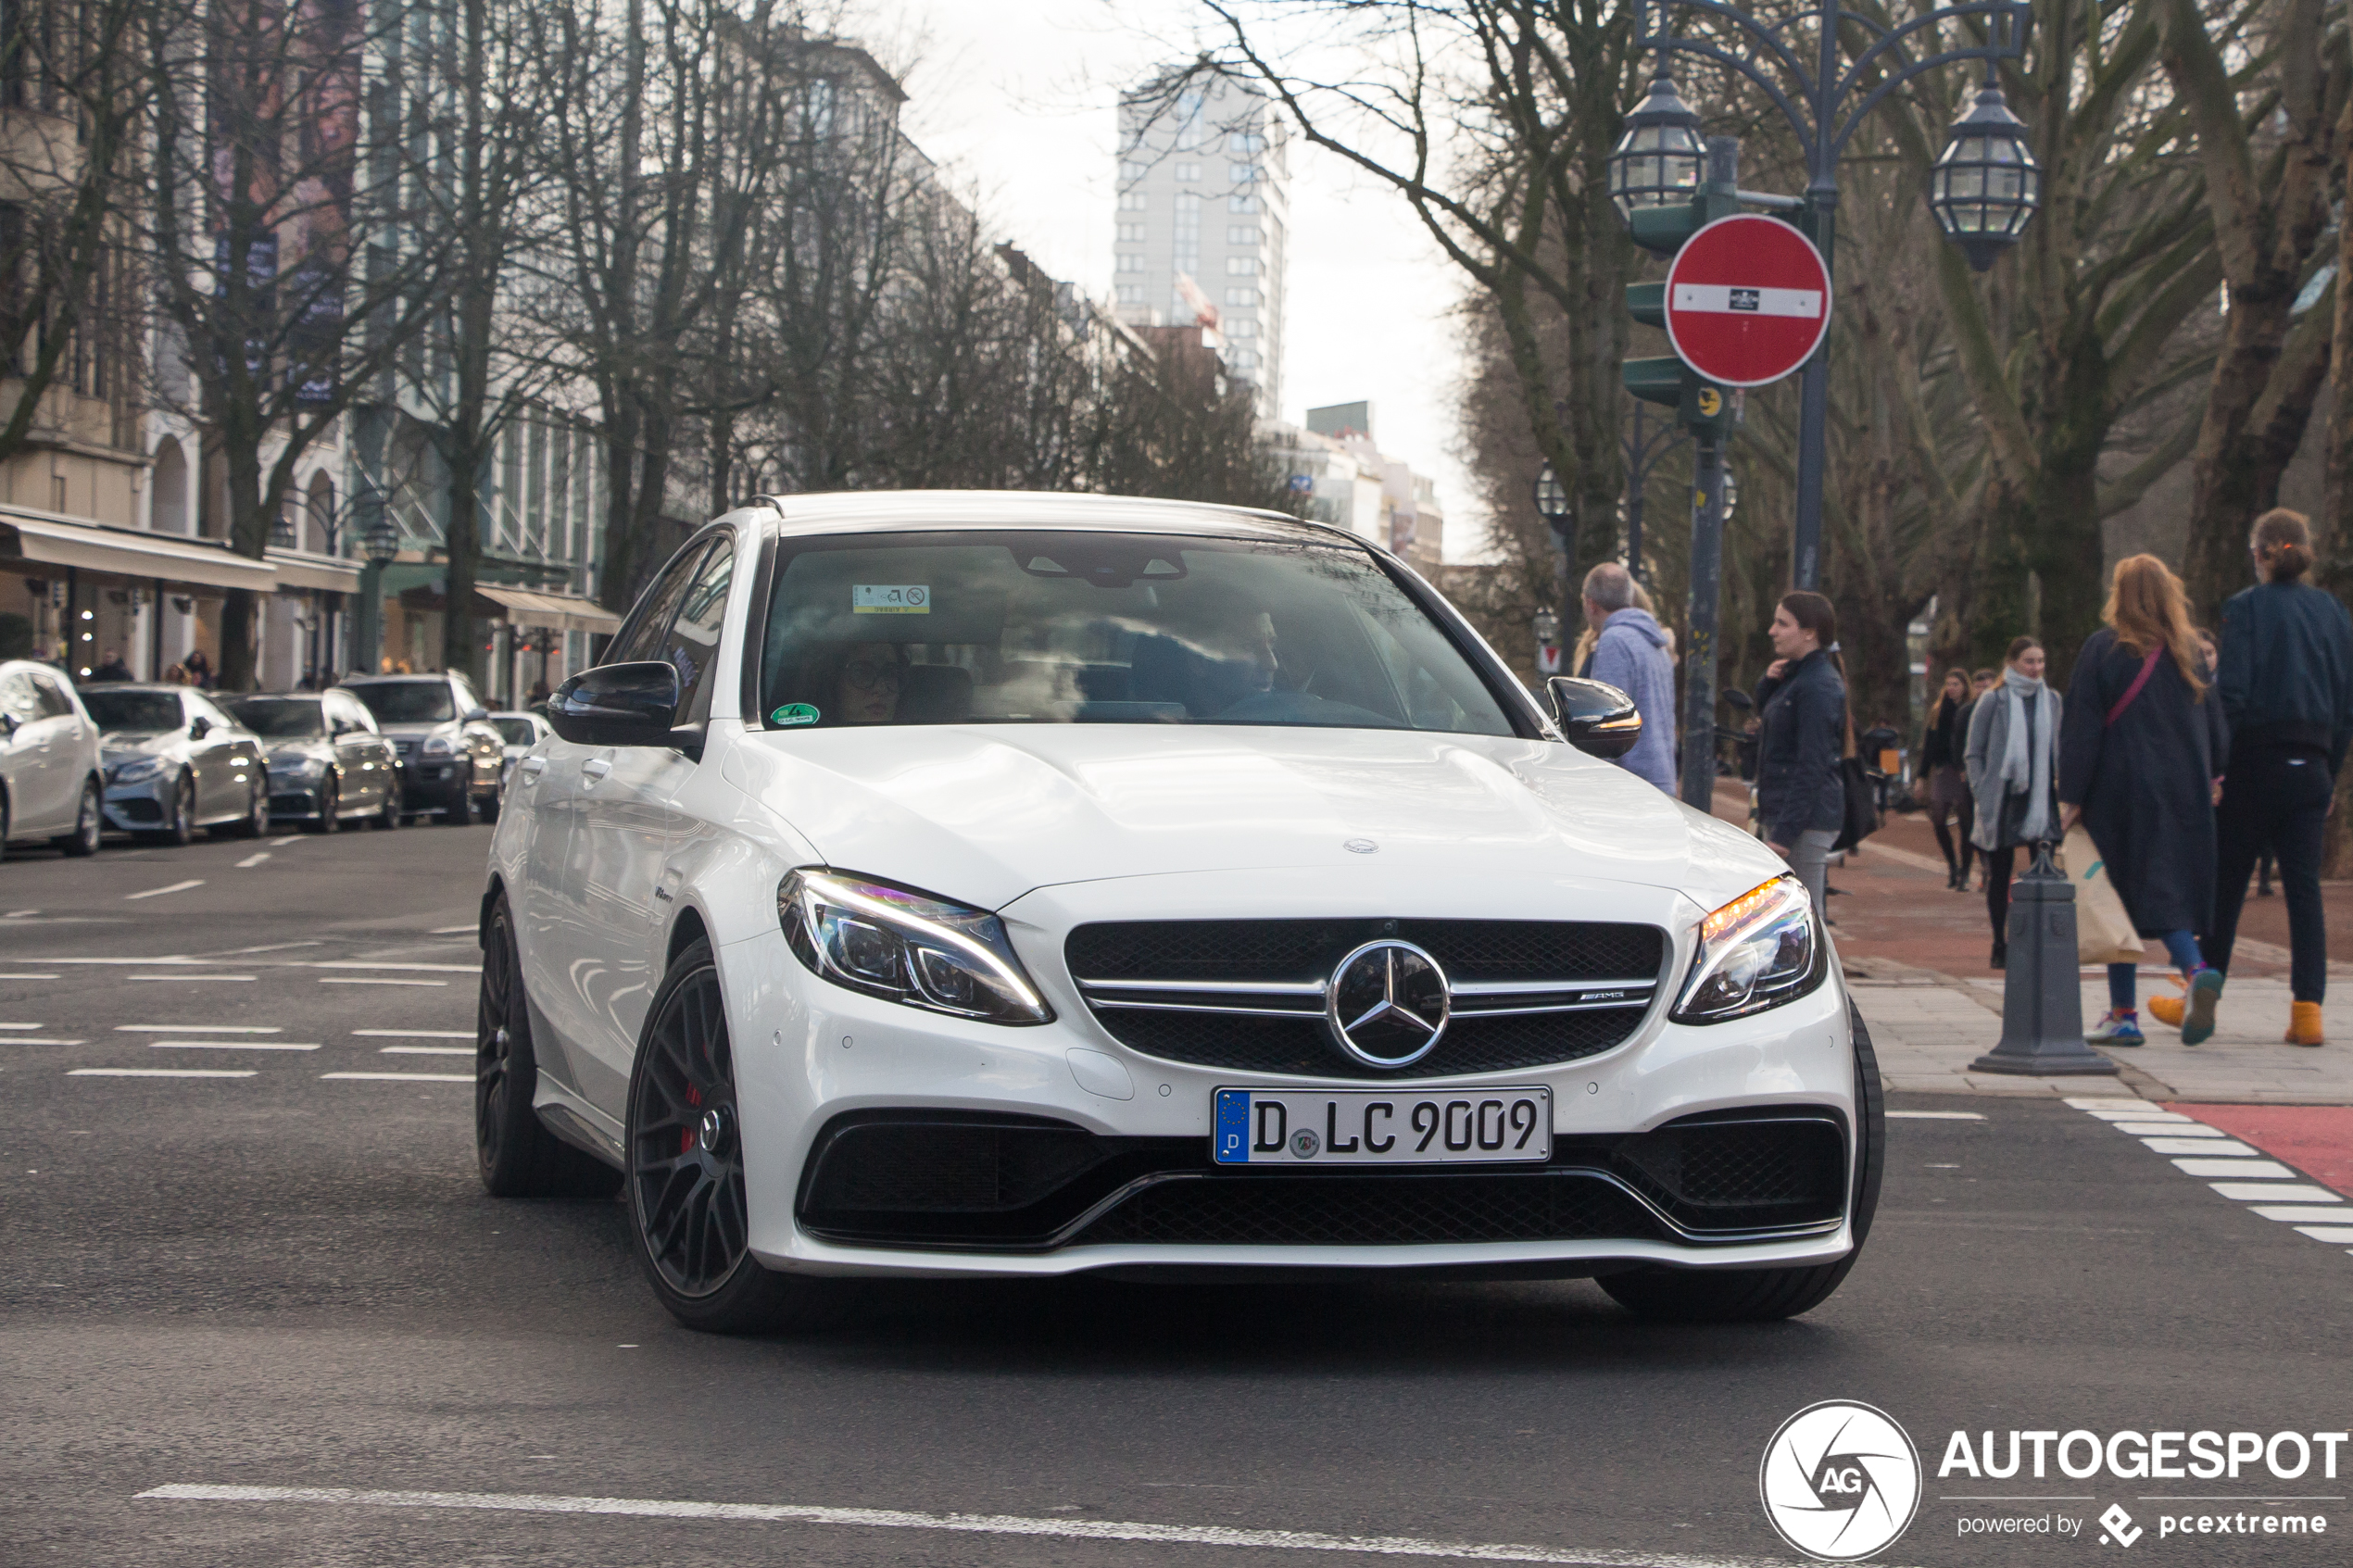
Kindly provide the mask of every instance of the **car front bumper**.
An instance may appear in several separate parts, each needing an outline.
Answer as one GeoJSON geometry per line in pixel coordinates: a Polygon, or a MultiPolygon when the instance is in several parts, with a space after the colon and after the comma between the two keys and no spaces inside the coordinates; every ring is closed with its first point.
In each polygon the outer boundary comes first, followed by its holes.
{"type": "MultiPolygon", "coordinates": [[[[1019,1029],[963,1022],[852,993],[812,977],[773,928],[722,946],[717,956],[733,1030],[753,1252],[773,1268],[818,1273],[1038,1276],[1106,1270],[1426,1271],[1553,1276],[1601,1273],[1648,1263],[1706,1268],[1790,1267],[1831,1262],[1848,1253],[1857,1082],[1845,997],[1833,960],[1821,985],[1801,999],[1744,1019],[1696,1027],[1666,1020],[1701,910],[1677,895],[1644,889],[1609,909],[1611,919],[1652,921],[1675,934],[1660,992],[1630,1039],[1588,1058],[1522,1070],[1407,1080],[1281,1077],[1164,1060],[1124,1047],[1090,1013],[1061,960],[1061,935],[1084,921],[1138,918],[1134,888],[1117,880],[1034,892],[1004,911],[1017,948],[1058,1015],[1053,1023],[1019,1029]],[[1214,1094],[1220,1087],[1362,1089],[1388,1085],[1417,1095],[1542,1085],[1552,1090],[1555,1155],[1540,1166],[1217,1169],[1208,1163],[1214,1094]],[[889,1175],[939,1164],[912,1147],[842,1184],[825,1171],[844,1127],[960,1120],[976,1125],[1054,1124],[1076,1160],[1087,1136],[1126,1163],[1097,1168],[1094,1190],[1063,1191],[1021,1235],[957,1236],[845,1210],[838,1192],[906,1187],[889,1175]],[[1658,1140],[1692,1125],[1746,1116],[1832,1126],[1835,1192],[1773,1225],[1698,1223],[1669,1185],[1643,1179],[1658,1140]]],[[[1188,901],[1225,914],[1332,913],[1333,887],[1261,873],[1245,901],[1207,887],[1160,889],[1149,914],[1182,919],[1188,901]]],[[[1393,889],[1368,890],[1371,910],[1393,904],[1393,889]]]]}
{"type": "Polygon", "coordinates": [[[102,813],[107,827],[125,832],[153,832],[164,828],[170,821],[173,795],[179,776],[169,769],[157,775],[129,784],[107,783],[102,797],[102,813]]]}

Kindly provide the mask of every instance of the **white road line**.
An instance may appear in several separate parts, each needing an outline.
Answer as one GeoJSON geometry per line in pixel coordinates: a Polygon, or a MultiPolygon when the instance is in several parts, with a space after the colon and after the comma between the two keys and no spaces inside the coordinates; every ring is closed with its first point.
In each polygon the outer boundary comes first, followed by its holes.
{"type": "Polygon", "coordinates": [[[2301,1174],[2276,1161],[2260,1159],[2215,1159],[2176,1158],[2171,1162],[2188,1175],[2211,1178],[2232,1178],[2234,1182],[2270,1180],[2294,1181],[2301,1174]]]}
{"type": "Polygon", "coordinates": [[[256,1075],[256,1070],[153,1069],[149,1068],[82,1068],[69,1070],[67,1075],[113,1077],[216,1078],[248,1078],[256,1075]]]}
{"type": "Polygon", "coordinates": [[[2216,1128],[2208,1127],[2183,1118],[2180,1123],[2159,1121],[2110,1122],[2109,1125],[2130,1135],[2149,1135],[2185,1138],[2218,1139],[2227,1138],[2228,1135],[2216,1128]]]}
{"type": "Polygon", "coordinates": [[[283,1033],[280,1026],[157,1024],[134,1023],[116,1026],[116,1032],[153,1033],[186,1035],[222,1034],[258,1034],[274,1035],[283,1033]]]}
{"type": "Polygon", "coordinates": [[[83,1040],[29,1036],[19,1035],[11,1035],[6,1036],[0,1036],[0,1045],[51,1046],[77,1046],[87,1043],[83,1040]]]}
{"type": "Polygon", "coordinates": [[[56,980],[60,976],[55,973],[42,973],[13,972],[0,974],[0,981],[56,980]]]}
{"type": "Polygon", "coordinates": [[[474,935],[479,934],[479,925],[472,923],[434,928],[428,934],[434,935],[474,935]]]}
{"type": "Polygon", "coordinates": [[[225,960],[227,957],[248,956],[324,945],[319,940],[304,940],[292,942],[271,944],[229,950],[215,957],[225,960]]]}
{"type": "Polygon", "coordinates": [[[168,1040],[150,1042],[150,1049],[191,1048],[260,1051],[314,1051],[321,1048],[318,1043],[295,1043],[270,1041],[232,1041],[190,1039],[186,1040],[168,1040]]]}
{"type": "Polygon", "coordinates": [[[235,863],[235,869],[249,869],[258,866],[271,859],[270,853],[263,850],[235,863]]]}
{"type": "Polygon", "coordinates": [[[349,1032],[356,1037],[475,1040],[475,1031],[386,1029],[357,1029],[349,1032]]]}
{"type": "Polygon", "coordinates": [[[203,879],[190,879],[170,884],[124,896],[126,901],[143,899],[189,890],[205,884],[203,879]]]}
{"type": "Polygon", "coordinates": [[[2096,1113],[2102,1110],[2133,1110],[2142,1112],[2153,1111],[2158,1109],[2146,1100],[2134,1098],[2114,1097],[2075,1097],[2063,1099],[2062,1103],[2071,1108],[2096,1113]]]}
{"type": "Polygon", "coordinates": [[[469,1057],[477,1054],[474,1047],[443,1047],[389,1046],[379,1048],[379,1054],[392,1054],[427,1056],[469,1057]]]}
{"type": "Polygon", "coordinates": [[[336,960],[314,962],[307,966],[323,970],[349,970],[469,973],[478,972],[482,967],[480,963],[461,964],[419,962],[393,962],[336,960]]]}
{"type": "Polygon", "coordinates": [[[24,909],[7,911],[5,918],[11,919],[20,919],[37,915],[42,912],[36,909],[24,909]]]}
{"type": "Polygon", "coordinates": [[[2167,1135],[2145,1137],[2140,1140],[2154,1152],[2170,1155],[2189,1154],[2222,1157],[2256,1157],[2259,1151],[2243,1143],[2225,1137],[2218,1139],[2167,1135]]]}
{"type": "Polygon", "coordinates": [[[320,1074],[322,1080],[412,1082],[472,1083],[476,1080],[472,1074],[436,1074],[373,1072],[334,1072],[320,1074]]]}
{"type": "Polygon", "coordinates": [[[2353,1244],[2353,1226],[2344,1226],[2297,1225],[2296,1230],[2302,1235],[2327,1243],[2339,1245],[2353,1244]]]}
{"type": "Polygon", "coordinates": [[[113,957],[63,957],[43,956],[27,961],[70,966],[161,967],[179,966],[199,967],[219,960],[195,959],[182,954],[161,956],[117,958],[113,957]]]}
{"type": "Polygon", "coordinates": [[[1888,1119],[1982,1121],[1986,1119],[1983,1113],[1958,1111],[1906,1110],[1891,1110],[1883,1112],[1888,1119]]]}
{"type": "Polygon", "coordinates": [[[37,1030],[44,1026],[40,1022],[8,1022],[0,1023],[0,1031],[23,1031],[37,1030]]]}
{"type": "Polygon", "coordinates": [[[845,1526],[1074,1540],[1102,1540],[1510,1562],[1582,1565],[1591,1568],[1780,1568],[1785,1560],[1704,1556],[1685,1553],[1442,1541],[1407,1537],[1340,1536],[1317,1532],[1125,1522],[786,1504],[739,1504],[542,1495],[175,1484],[135,1494],[141,1499],[437,1509],[845,1526]]]}
{"type": "Polygon", "coordinates": [[[389,985],[447,987],[449,983],[446,981],[376,977],[321,977],[319,983],[324,985],[389,985]]]}
{"type": "Polygon", "coordinates": [[[296,834],[272,839],[269,841],[271,847],[275,848],[302,842],[304,835],[296,834]]]}
{"type": "Polygon", "coordinates": [[[2218,1181],[2208,1184],[2221,1197],[2237,1201],[2291,1203],[2334,1203],[2343,1201],[2342,1196],[2317,1185],[2268,1182],[2242,1182],[2218,1181]]]}
{"type": "Polygon", "coordinates": [[[2252,1211],[2267,1219],[2278,1222],[2339,1223],[2353,1220],[2353,1214],[2343,1209],[2321,1204],[2300,1204],[2288,1206],[2268,1205],[2252,1205],[2252,1211]]]}
{"type": "Polygon", "coordinates": [[[139,974],[129,976],[129,980],[136,982],[198,983],[203,982],[254,983],[257,977],[251,975],[208,974],[139,974]]]}

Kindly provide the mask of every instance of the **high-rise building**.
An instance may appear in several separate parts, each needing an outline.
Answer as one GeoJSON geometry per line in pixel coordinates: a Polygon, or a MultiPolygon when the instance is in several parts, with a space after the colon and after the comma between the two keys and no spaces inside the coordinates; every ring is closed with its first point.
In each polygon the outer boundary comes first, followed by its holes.
{"type": "Polygon", "coordinates": [[[1259,418],[1277,418],[1282,390],[1289,181],[1287,128],[1271,101],[1241,82],[1220,80],[1189,82],[1174,92],[1150,87],[1123,96],[1120,112],[1114,282],[1118,314],[1134,326],[1199,324],[1215,330],[1229,377],[1251,385],[1259,418]]]}

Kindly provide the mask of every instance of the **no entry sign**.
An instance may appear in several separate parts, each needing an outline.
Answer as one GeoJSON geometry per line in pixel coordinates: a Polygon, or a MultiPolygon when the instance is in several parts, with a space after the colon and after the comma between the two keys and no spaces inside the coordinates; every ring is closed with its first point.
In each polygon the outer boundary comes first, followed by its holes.
{"type": "Polygon", "coordinates": [[[1726,386],[1743,387],[1771,383],[1796,370],[1811,356],[1828,326],[1831,284],[1820,254],[1806,236],[1792,225],[1769,217],[1740,213],[1703,226],[1680,250],[1670,266],[1664,293],[1665,324],[1677,355],[1703,377],[1726,386]]]}

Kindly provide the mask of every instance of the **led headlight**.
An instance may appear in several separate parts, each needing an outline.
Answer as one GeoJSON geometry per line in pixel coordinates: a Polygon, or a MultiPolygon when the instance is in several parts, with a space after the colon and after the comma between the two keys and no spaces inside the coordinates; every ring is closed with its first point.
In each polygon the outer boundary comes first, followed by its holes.
{"type": "Polygon", "coordinates": [[[154,777],[162,771],[167,764],[164,759],[149,757],[124,762],[110,772],[109,781],[118,784],[133,784],[154,777]]]}
{"type": "Polygon", "coordinates": [[[1701,923],[1693,962],[1672,1015],[1678,1022],[1711,1022],[1748,1014],[1793,1000],[1815,988],[1822,977],[1821,939],[1813,908],[1802,883],[1786,874],[1757,886],[1708,914],[1701,923]]]}
{"type": "Polygon", "coordinates": [[[450,736],[435,735],[425,740],[422,748],[423,755],[434,757],[446,757],[454,754],[455,746],[450,736]]]}
{"type": "Polygon", "coordinates": [[[997,916],[858,876],[805,868],[786,875],[778,891],[779,918],[792,950],[812,972],[838,985],[921,1009],[1005,1024],[1035,1024],[1051,1022],[1053,1013],[1026,976],[997,916]]]}

